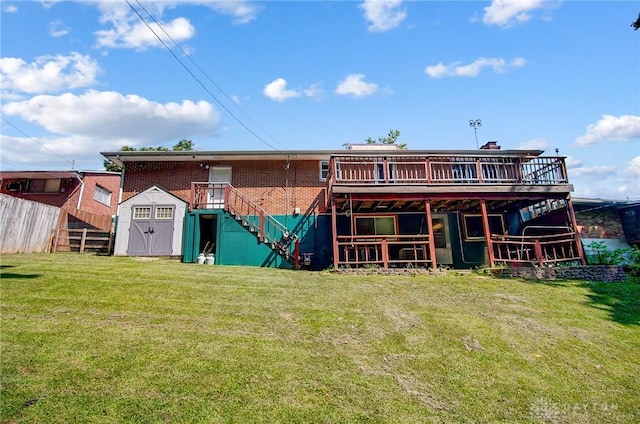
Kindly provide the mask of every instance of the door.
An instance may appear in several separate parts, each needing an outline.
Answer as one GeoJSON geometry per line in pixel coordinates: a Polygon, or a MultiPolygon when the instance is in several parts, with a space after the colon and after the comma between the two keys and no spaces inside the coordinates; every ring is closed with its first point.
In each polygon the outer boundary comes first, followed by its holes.
{"type": "Polygon", "coordinates": [[[141,205],[132,207],[132,217],[130,227],[128,255],[147,256],[164,256],[173,254],[172,247],[174,228],[175,205],[141,205]]]}
{"type": "Polygon", "coordinates": [[[436,256],[436,260],[438,264],[453,264],[453,259],[449,226],[448,215],[444,214],[432,214],[432,221],[434,241],[436,256]]]}
{"type": "Polygon", "coordinates": [[[208,191],[208,204],[212,205],[212,209],[224,209],[224,197],[225,189],[220,184],[231,184],[231,167],[211,167],[209,170],[209,178],[208,182],[215,183],[208,191]]]}

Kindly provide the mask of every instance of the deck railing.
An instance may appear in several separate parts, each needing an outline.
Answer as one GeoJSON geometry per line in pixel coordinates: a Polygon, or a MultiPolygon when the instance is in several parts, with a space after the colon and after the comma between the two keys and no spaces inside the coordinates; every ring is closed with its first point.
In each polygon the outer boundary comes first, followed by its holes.
{"type": "Polygon", "coordinates": [[[521,184],[525,185],[540,184],[559,184],[568,182],[563,157],[506,157],[460,156],[372,157],[334,156],[331,161],[327,180],[329,186],[336,184],[383,184],[387,183],[406,184],[521,184]]]}
{"type": "Polygon", "coordinates": [[[391,236],[337,236],[338,258],[338,266],[356,268],[366,266],[376,266],[385,268],[394,267],[405,267],[409,266],[426,267],[432,262],[429,252],[429,235],[393,235],[391,236]]]}
{"type": "Polygon", "coordinates": [[[507,265],[522,264],[528,264],[542,266],[554,265],[563,262],[574,262],[582,260],[576,241],[575,232],[571,231],[559,234],[553,234],[529,236],[523,235],[518,236],[514,235],[491,235],[495,263],[507,265]]]}

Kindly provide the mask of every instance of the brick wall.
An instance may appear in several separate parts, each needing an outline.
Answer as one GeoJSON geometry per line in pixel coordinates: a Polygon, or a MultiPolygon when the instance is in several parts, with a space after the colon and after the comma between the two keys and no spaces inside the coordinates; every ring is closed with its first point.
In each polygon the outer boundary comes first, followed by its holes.
{"type": "MultiPolygon", "coordinates": [[[[291,161],[287,169],[285,162],[281,160],[246,161],[226,161],[206,162],[211,167],[232,167],[232,185],[248,198],[255,202],[272,215],[292,214],[295,207],[300,208],[302,214],[309,212],[323,212],[325,204],[325,181],[320,181],[319,170],[319,160],[291,161]]],[[[195,162],[161,162],[129,163],[126,168],[123,201],[155,185],[159,187],[188,202],[191,182],[207,182],[210,170],[195,162]]]]}
{"type": "MultiPolygon", "coordinates": [[[[95,214],[115,215],[117,212],[118,199],[120,187],[120,175],[90,174],[85,174],[83,180],[85,185],[81,204],[81,210],[95,214]],[[96,188],[96,184],[111,192],[111,201],[109,206],[94,199],[96,188]]],[[[75,193],[76,197],[80,193],[75,193]]]]}

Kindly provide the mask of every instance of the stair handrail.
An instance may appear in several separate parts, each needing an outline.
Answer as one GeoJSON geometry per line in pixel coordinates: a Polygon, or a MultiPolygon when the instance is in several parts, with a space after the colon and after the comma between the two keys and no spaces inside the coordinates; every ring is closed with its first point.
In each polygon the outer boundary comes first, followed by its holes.
{"type": "Polygon", "coordinates": [[[248,198],[237,189],[230,184],[227,184],[224,206],[228,212],[237,216],[249,227],[258,233],[264,243],[270,244],[274,249],[280,242],[280,247],[287,250],[289,255],[294,255],[290,250],[291,245],[295,247],[298,237],[290,232],[289,229],[274,217],[266,212],[264,209],[252,200],[248,198]]]}

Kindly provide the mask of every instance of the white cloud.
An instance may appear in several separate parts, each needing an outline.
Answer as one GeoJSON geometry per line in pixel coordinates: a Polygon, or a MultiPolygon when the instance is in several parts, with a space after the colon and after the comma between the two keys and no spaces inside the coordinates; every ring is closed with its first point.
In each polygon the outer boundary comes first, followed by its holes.
{"type": "Polygon", "coordinates": [[[259,10],[258,7],[248,2],[239,0],[233,1],[212,1],[208,1],[194,2],[208,7],[222,14],[233,17],[233,23],[238,24],[243,24],[248,23],[255,19],[259,10]]]}
{"type": "Polygon", "coordinates": [[[65,89],[71,89],[90,86],[96,83],[96,76],[101,71],[96,61],[89,56],[74,52],[67,56],[43,56],[36,58],[34,62],[30,64],[19,58],[0,58],[0,75],[2,79],[3,91],[10,91],[34,94],[36,93],[55,92],[65,89]]]}
{"type": "Polygon", "coordinates": [[[441,63],[431,66],[425,67],[425,71],[431,78],[456,77],[474,77],[478,76],[482,69],[486,67],[492,68],[495,73],[505,73],[509,69],[523,67],[526,62],[524,58],[517,57],[508,62],[502,58],[484,58],[482,57],[469,64],[463,65],[459,62],[455,62],[448,65],[441,63]]]}
{"type": "Polygon", "coordinates": [[[523,142],[518,145],[518,149],[531,150],[545,150],[549,148],[550,144],[548,140],[544,138],[537,138],[535,139],[531,139],[523,142]]]}
{"type": "Polygon", "coordinates": [[[136,2],[131,2],[133,6],[140,16],[133,11],[126,2],[106,1],[98,2],[98,6],[101,12],[100,22],[110,28],[94,32],[97,37],[96,45],[99,47],[112,48],[131,48],[139,50],[162,46],[158,36],[169,46],[173,43],[169,37],[178,43],[192,38],[196,32],[194,27],[187,18],[179,17],[167,22],[163,22],[163,15],[166,9],[174,8],[179,5],[190,5],[203,6],[222,14],[232,17],[235,24],[245,24],[255,19],[260,8],[245,1],[210,1],[174,0],[170,1],[145,2],[141,8],[136,2]],[[146,22],[142,22],[140,15],[146,22]]]}
{"type": "Polygon", "coordinates": [[[165,44],[172,46],[174,40],[177,43],[190,39],[195,33],[195,29],[187,19],[180,17],[168,23],[164,22],[154,23],[156,22],[148,22],[149,27],[145,23],[138,21],[113,21],[114,26],[112,29],[96,31],[97,41],[97,47],[118,48],[131,48],[139,50],[143,50],[150,47],[160,47],[162,44],[159,38],[163,40],[165,44]]]}
{"type": "Polygon", "coordinates": [[[340,81],[335,91],[336,94],[341,95],[350,95],[356,97],[362,97],[372,95],[379,91],[380,89],[378,85],[374,83],[368,83],[364,81],[365,75],[363,74],[349,74],[344,80],[340,81]]]}
{"type": "Polygon", "coordinates": [[[287,81],[283,78],[278,78],[265,86],[263,90],[264,95],[269,98],[275,101],[281,102],[289,99],[299,97],[302,95],[300,92],[293,90],[287,90],[287,81]]]}
{"type": "Polygon", "coordinates": [[[629,166],[625,169],[624,174],[624,179],[625,183],[618,188],[618,192],[624,195],[630,199],[636,200],[640,200],[640,156],[637,156],[629,162],[629,166]]]}
{"type": "Polygon", "coordinates": [[[488,25],[496,25],[504,28],[528,22],[532,17],[531,12],[537,9],[541,9],[550,4],[550,2],[543,0],[493,0],[491,4],[484,8],[483,22],[488,25]]]}
{"type": "Polygon", "coordinates": [[[620,141],[625,142],[633,139],[640,138],[640,116],[630,115],[617,116],[608,115],[604,115],[597,123],[588,125],[586,133],[577,138],[575,142],[576,145],[583,147],[600,142],[611,141],[620,141]]]}
{"type": "Polygon", "coordinates": [[[611,166],[603,166],[581,167],[580,166],[571,168],[569,175],[569,179],[576,177],[586,178],[593,179],[600,179],[605,178],[611,176],[615,174],[616,168],[611,166]]]}
{"type": "Polygon", "coordinates": [[[3,5],[2,8],[2,12],[5,13],[16,13],[18,10],[17,6],[8,4],[10,5],[3,5]]]}
{"type": "Polygon", "coordinates": [[[370,24],[367,29],[372,32],[384,32],[396,28],[407,16],[406,10],[400,8],[403,0],[366,0],[358,6],[364,10],[364,15],[366,19],[370,24]]]}
{"type": "Polygon", "coordinates": [[[64,25],[63,21],[59,20],[55,20],[55,21],[50,22],[49,27],[50,27],[49,32],[52,37],[56,38],[61,37],[66,35],[71,31],[68,27],[64,25]]]}
{"type": "Polygon", "coordinates": [[[159,104],[136,95],[124,95],[114,92],[102,92],[90,90],[81,95],[68,93],[58,96],[40,95],[24,101],[7,103],[3,107],[3,114],[19,116],[26,121],[36,123],[50,132],[74,139],[86,140],[96,152],[100,150],[103,143],[129,139],[129,144],[151,143],[155,145],[166,141],[177,140],[186,136],[212,134],[219,124],[220,118],[218,112],[206,101],[159,104]]]}
{"type": "Polygon", "coordinates": [[[565,160],[566,167],[569,169],[576,168],[580,167],[583,163],[582,160],[576,158],[571,156],[567,156],[565,160]]]}
{"type": "Polygon", "coordinates": [[[303,90],[304,95],[311,98],[315,98],[317,99],[323,97],[324,93],[324,90],[319,86],[321,85],[317,83],[311,85],[307,88],[303,90]]]}

